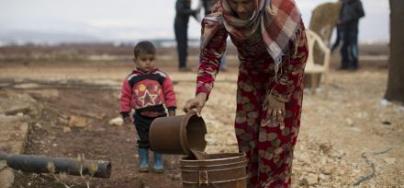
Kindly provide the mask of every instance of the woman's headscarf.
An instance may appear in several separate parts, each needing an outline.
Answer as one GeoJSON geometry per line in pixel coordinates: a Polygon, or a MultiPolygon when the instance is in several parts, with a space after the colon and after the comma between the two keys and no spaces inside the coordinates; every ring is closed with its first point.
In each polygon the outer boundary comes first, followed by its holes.
{"type": "Polygon", "coordinates": [[[295,0],[251,0],[256,2],[256,9],[249,20],[243,20],[235,16],[227,0],[220,0],[215,6],[211,14],[207,15],[204,19],[205,24],[202,38],[201,47],[204,48],[218,29],[223,24],[227,31],[236,38],[245,39],[252,35],[259,29],[261,30],[262,39],[263,39],[267,47],[267,51],[274,60],[277,66],[282,60],[282,56],[287,48],[290,41],[294,39],[301,21],[301,15],[294,1],[295,0]]]}

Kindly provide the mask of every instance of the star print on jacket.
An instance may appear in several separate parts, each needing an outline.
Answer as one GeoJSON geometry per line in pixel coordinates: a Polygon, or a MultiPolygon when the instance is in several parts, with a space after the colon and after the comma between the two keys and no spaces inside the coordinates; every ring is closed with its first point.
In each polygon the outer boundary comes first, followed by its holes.
{"type": "Polygon", "coordinates": [[[144,107],[161,104],[163,102],[158,98],[160,91],[161,93],[160,86],[158,85],[154,85],[154,82],[148,83],[149,79],[145,81],[140,83],[137,89],[136,87],[134,92],[140,94],[139,96],[136,100],[139,107],[144,107]],[[143,85],[145,84],[150,84],[147,86],[143,85]],[[142,95],[141,95],[142,92],[144,94],[142,95]]]}

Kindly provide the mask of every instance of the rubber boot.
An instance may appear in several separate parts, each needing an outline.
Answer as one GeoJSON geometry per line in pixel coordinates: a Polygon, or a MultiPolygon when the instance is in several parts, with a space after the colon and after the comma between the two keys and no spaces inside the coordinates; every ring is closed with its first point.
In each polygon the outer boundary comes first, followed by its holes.
{"type": "Polygon", "coordinates": [[[148,172],[149,168],[148,151],[148,149],[142,148],[138,148],[139,162],[139,167],[138,171],[141,172],[148,172]]]}
{"type": "Polygon", "coordinates": [[[154,172],[158,173],[162,173],[164,170],[163,162],[162,158],[162,154],[155,152],[154,153],[154,163],[153,168],[154,172]]]}

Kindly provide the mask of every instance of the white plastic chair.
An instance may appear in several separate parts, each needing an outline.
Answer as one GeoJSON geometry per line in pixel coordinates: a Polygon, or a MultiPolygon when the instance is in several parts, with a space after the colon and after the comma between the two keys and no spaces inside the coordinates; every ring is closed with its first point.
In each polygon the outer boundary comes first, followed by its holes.
{"type": "MultiPolygon", "coordinates": [[[[325,44],[318,34],[308,29],[306,29],[306,33],[309,52],[306,64],[305,73],[306,74],[321,74],[324,76],[326,72],[328,72],[329,68],[330,54],[330,50],[325,44]],[[316,49],[320,49],[321,51],[324,55],[323,61],[321,62],[315,62],[314,59],[314,55],[313,55],[316,44],[320,48],[316,48],[316,49]]],[[[313,93],[315,93],[315,88],[316,90],[317,85],[315,85],[316,81],[315,77],[311,75],[311,88],[313,93]]]]}

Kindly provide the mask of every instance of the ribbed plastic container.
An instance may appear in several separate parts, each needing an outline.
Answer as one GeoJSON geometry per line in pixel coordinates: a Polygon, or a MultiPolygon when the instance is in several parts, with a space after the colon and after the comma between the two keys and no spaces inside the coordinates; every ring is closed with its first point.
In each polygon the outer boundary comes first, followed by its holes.
{"type": "Polygon", "coordinates": [[[185,158],[180,161],[183,185],[183,188],[246,188],[247,176],[246,170],[247,160],[244,154],[238,153],[223,153],[221,154],[210,154],[206,155],[206,159],[201,160],[197,160],[193,158],[185,158]]]}

